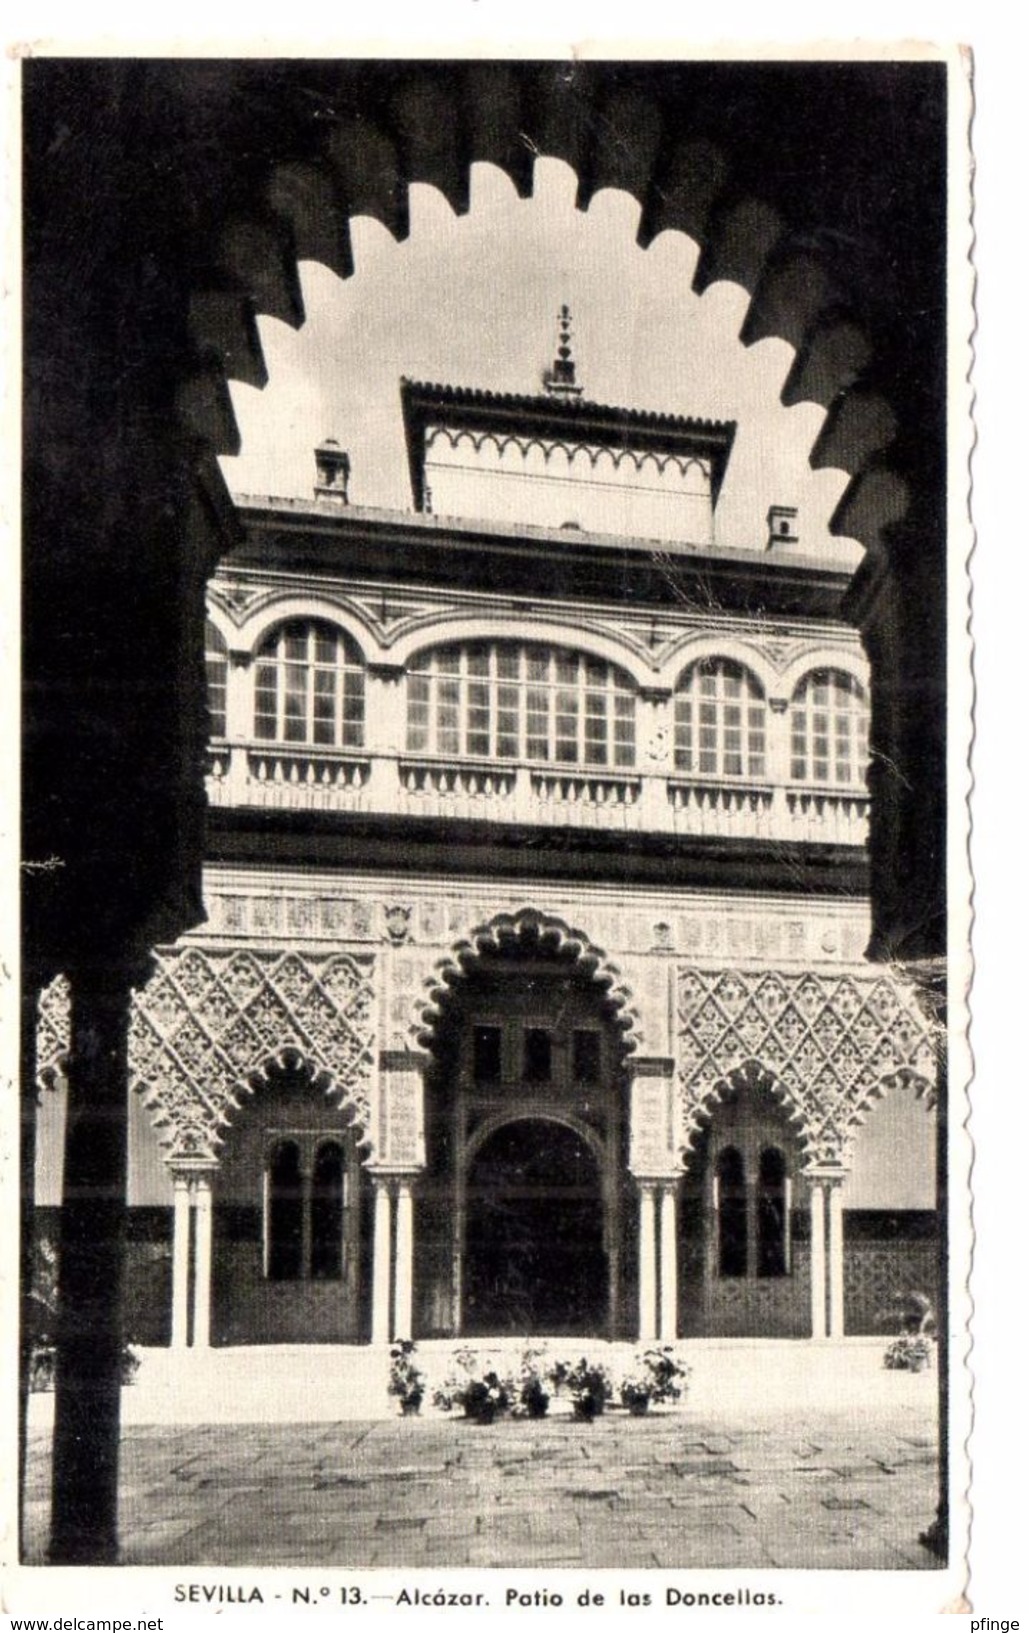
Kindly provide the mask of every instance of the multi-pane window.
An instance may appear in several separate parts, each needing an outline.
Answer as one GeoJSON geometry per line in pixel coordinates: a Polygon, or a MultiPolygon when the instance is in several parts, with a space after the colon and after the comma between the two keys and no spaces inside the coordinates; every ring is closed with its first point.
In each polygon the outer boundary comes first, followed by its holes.
{"type": "Polygon", "coordinates": [[[207,619],[205,633],[205,655],[208,705],[211,736],[224,738],[226,731],[226,708],[228,661],[226,642],[212,621],[207,619]]]}
{"type": "Polygon", "coordinates": [[[291,621],[277,628],[262,645],[257,655],[255,678],[255,735],[260,740],[330,747],[361,748],[364,741],[364,667],[357,647],[344,632],[329,624],[315,621],[291,621]]]}
{"type": "Polygon", "coordinates": [[[819,670],[808,674],[797,687],[791,705],[791,776],[793,780],[846,785],[863,785],[867,769],[868,707],[865,692],[851,675],[835,670],[819,670]]]}
{"type": "Polygon", "coordinates": [[[629,676],[606,662],[584,653],[544,647],[483,643],[440,648],[420,656],[407,679],[407,748],[409,752],[497,759],[525,759],[555,764],[628,767],[635,763],[635,692],[629,676]]]}
{"type": "Polygon", "coordinates": [[[759,681],[741,665],[726,658],[707,658],[692,664],[681,677],[674,699],[675,766],[678,771],[711,776],[764,778],[766,773],[766,703],[759,681]]]}

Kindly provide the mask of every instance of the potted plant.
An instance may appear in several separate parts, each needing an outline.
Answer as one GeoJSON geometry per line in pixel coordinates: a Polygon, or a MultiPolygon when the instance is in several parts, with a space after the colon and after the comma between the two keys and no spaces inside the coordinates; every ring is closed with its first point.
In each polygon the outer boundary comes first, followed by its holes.
{"type": "Polygon", "coordinates": [[[452,1411],[455,1407],[462,1409],[467,1419],[478,1424],[491,1424],[498,1416],[510,1411],[514,1403],[516,1391],[512,1381],[490,1368],[480,1374],[478,1358],[472,1350],[462,1350],[455,1355],[456,1370],[452,1370],[441,1387],[434,1392],[434,1403],[443,1411],[452,1411]]]}
{"type": "Polygon", "coordinates": [[[936,1333],[936,1320],[931,1300],[922,1292],[910,1292],[898,1300],[893,1313],[894,1319],[900,1330],[898,1336],[891,1341],[884,1354],[883,1363],[886,1368],[894,1370],[923,1371],[932,1365],[936,1333]]]}
{"type": "Polygon", "coordinates": [[[416,1343],[408,1338],[396,1342],[391,1348],[388,1393],[398,1399],[402,1416],[416,1415],[419,1411],[425,1394],[426,1378],[415,1362],[416,1343]]]}
{"type": "Polygon", "coordinates": [[[622,1404],[632,1416],[643,1416],[648,1410],[653,1398],[653,1385],[651,1377],[643,1371],[633,1371],[623,1377],[619,1386],[619,1397],[622,1404]]]}
{"type": "Polygon", "coordinates": [[[651,1347],[636,1356],[632,1369],[624,1375],[619,1386],[619,1399],[632,1415],[643,1415],[652,1404],[672,1403],[680,1398],[686,1386],[689,1370],[679,1359],[671,1345],[651,1347]]]}
{"type": "MultiPolygon", "coordinates": [[[[30,1300],[31,1350],[29,1361],[29,1391],[34,1392],[48,1392],[54,1389],[56,1365],[55,1343],[58,1300],[58,1258],[56,1246],[48,1236],[41,1236],[34,1245],[32,1282],[29,1295],[30,1300]]],[[[121,1382],[123,1386],[134,1384],[140,1367],[140,1356],[127,1342],[121,1350],[121,1382]]]]}
{"type": "Polygon", "coordinates": [[[546,1415],[550,1405],[550,1395],[546,1387],[547,1373],[541,1364],[545,1351],[529,1349],[524,1352],[518,1381],[516,1410],[520,1415],[539,1420],[546,1415]]]}
{"type": "Polygon", "coordinates": [[[660,1404],[669,1404],[679,1400],[688,1386],[689,1369],[679,1358],[671,1345],[649,1347],[643,1354],[642,1362],[651,1384],[651,1401],[660,1404]]]}
{"type": "Polygon", "coordinates": [[[604,1410],[605,1405],[612,1395],[612,1386],[610,1376],[604,1367],[583,1357],[572,1366],[562,1366],[561,1379],[571,1398],[574,1416],[583,1421],[591,1421],[604,1410]]]}
{"type": "Polygon", "coordinates": [[[883,1364],[889,1370],[906,1370],[916,1372],[925,1370],[932,1365],[932,1339],[925,1335],[911,1334],[902,1334],[891,1342],[884,1353],[883,1364]]]}

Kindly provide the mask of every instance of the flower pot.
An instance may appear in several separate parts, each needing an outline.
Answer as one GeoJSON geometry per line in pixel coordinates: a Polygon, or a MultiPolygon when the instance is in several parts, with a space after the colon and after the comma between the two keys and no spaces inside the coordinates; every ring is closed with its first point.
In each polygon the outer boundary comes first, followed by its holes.
{"type": "Polygon", "coordinates": [[[644,1398],[633,1399],[627,1402],[627,1409],[630,1416],[637,1417],[641,1417],[647,1414],[649,1410],[650,1402],[649,1397],[642,1397],[644,1398]]]}
{"type": "Polygon", "coordinates": [[[421,1401],[420,1397],[416,1399],[402,1400],[400,1404],[401,1417],[412,1417],[418,1415],[420,1411],[421,1401]]]}
{"type": "Polygon", "coordinates": [[[485,1425],[494,1423],[498,1409],[495,1402],[487,1402],[478,1405],[466,1407],[466,1419],[473,1423],[485,1425]]]}
{"type": "Polygon", "coordinates": [[[573,1416],[580,1421],[592,1421],[603,1409],[603,1403],[590,1395],[573,1401],[573,1416]]]}

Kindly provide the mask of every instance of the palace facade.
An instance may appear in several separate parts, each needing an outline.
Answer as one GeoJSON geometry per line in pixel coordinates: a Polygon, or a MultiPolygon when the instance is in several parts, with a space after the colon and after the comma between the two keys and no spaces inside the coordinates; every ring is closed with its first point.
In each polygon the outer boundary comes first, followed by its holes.
{"type": "MultiPolygon", "coordinates": [[[[410,463],[412,510],[393,514],[349,504],[349,455],[331,440],[317,449],[310,501],[236,496],[244,542],[224,558],[209,588],[209,826],[204,925],[154,953],[152,977],[135,992],[130,1029],[129,1337],[178,1347],[503,1334],[831,1337],[882,1330],[899,1295],[936,1293],[935,1038],[904,972],[868,962],[868,666],[858,635],[840,616],[851,570],[805,548],[802,517],[771,495],[755,495],[753,549],[719,546],[716,509],[735,426],[592,404],[577,385],[564,316],[559,354],[540,394],[521,397],[403,380],[399,397],[410,463]]],[[[42,994],[37,1053],[42,1093],[36,1197],[44,1216],[59,1204],[69,990],[59,979],[42,994]]]]}

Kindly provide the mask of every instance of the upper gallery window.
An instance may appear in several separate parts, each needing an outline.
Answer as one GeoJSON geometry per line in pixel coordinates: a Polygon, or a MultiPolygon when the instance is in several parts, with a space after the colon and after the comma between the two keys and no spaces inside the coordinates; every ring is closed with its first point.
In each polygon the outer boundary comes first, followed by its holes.
{"type": "Polygon", "coordinates": [[[674,698],[675,766],[679,771],[712,776],[764,778],[766,774],[766,706],[763,691],[757,679],[739,663],[725,658],[705,658],[691,665],[681,676],[674,698]]]}
{"type": "Polygon", "coordinates": [[[791,776],[793,780],[849,785],[863,785],[867,769],[868,727],[868,705],[864,689],[852,676],[841,671],[827,669],[810,672],[798,685],[791,702],[791,776]]]}
{"type": "Polygon", "coordinates": [[[506,759],[524,759],[554,764],[629,767],[635,763],[635,690],[629,676],[611,664],[584,653],[538,646],[479,643],[439,648],[418,656],[407,680],[407,752],[506,759]]]}
{"type": "Polygon", "coordinates": [[[208,618],[205,630],[205,653],[208,707],[211,736],[224,738],[226,731],[226,707],[228,660],[226,643],[216,626],[208,618]]]}
{"type": "Polygon", "coordinates": [[[268,636],[257,653],[255,681],[255,736],[261,740],[331,747],[361,748],[364,740],[364,665],[355,643],[342,631],[328,623],[313,621],[291,621],[280,626],[268,636]]]}

